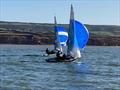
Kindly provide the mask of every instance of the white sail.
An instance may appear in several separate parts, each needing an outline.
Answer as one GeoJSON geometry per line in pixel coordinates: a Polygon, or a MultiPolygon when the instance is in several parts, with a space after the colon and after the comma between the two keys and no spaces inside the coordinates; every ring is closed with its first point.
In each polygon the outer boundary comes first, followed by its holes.
{"type": "Polygon", "coordinates": [[[80,50],[77,44],[76,34],[74,33],[76,33],[75,30],[74,15],[73,6],[71,5],[70,19],[69,31],[68,32],[69,37],[68,42],[68,49],[67,54],[70,56],[74,57],[76,60],[76,58],[80,58],[81,56],[80,50]]]}
{"type": "Polygon", "coordinates": [[[80,48],[84,48],[88,40],[89,34],[87,28],[81,23],[75,20],[74,19],[74,15],[73,6],[71,5],[70,20],[69,30],[68,33],[69,37],[68,42],[68,52],[67,50],[68,55],[74,57],[76,60],[76,58],[80,58],[81,57],[80,48]]]}

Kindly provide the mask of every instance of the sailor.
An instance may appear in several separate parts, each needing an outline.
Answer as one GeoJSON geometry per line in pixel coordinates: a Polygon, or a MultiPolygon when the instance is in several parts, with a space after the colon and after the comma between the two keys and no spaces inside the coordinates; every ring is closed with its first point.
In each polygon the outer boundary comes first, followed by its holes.
{"type": "Polygon", "coordinates": [[[56,48],[56,52],[60,51],[60,52],[62,51],[58,48],[56,48]]]}
{"type": "Polygon", "coordinates": [[[66,59],[66,54],[63,54],[63,58],[66,59]]]}
{"type": "Polygon", "coordinates": [[[68,58],[66,54],[64,54],[60,51],[59,50],[56,54],[56,56],[59,62],[60,61],[64,61],[68,59],[72,59],[70,58],[68,58]]]}
{"type": "Polygon", "coordinates": [[[49,51],[47,47],[46,52],[47,54],[49,51]]]}
{"type": "Polygon", "coordinates": [[[55,50],[49,51],[48,47],[46,50],[46,52],[48,55],[51,54],[55,54],[55,50]]]}
{"type": "Polygon", "coordinates": [[[62,60],[63,58],[63,53],[60,51],[59,50],[56,54],[57,59],[62,60]]]}

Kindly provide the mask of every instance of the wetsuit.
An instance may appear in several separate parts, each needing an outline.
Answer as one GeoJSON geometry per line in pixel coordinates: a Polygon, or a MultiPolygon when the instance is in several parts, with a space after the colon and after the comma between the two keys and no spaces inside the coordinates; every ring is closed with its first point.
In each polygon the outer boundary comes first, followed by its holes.
{"type": "Polygon", "coordinates": [[[47,47],[46,52],[48,55],[51,54],[55,54],[55,50],[49,51],[47,47]]]}

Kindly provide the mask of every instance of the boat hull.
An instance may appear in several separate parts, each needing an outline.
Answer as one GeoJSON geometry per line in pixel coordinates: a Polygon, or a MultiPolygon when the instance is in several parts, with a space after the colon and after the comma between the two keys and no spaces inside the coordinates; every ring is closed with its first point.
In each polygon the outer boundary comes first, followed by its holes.
{"type": "Polygon", "coordinates": [[[62,59],[54,58],[50,58],[45,60],[47,61],[45,62],[51,62],[55,63],[60,62],[72,62],[76,60],[77,59],[70,58],[72,59],[62,59]]]}

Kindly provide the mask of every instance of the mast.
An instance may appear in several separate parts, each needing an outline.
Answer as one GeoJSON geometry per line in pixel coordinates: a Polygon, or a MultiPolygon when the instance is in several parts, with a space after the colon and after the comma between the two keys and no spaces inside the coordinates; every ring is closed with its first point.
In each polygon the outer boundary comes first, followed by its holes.
{"type": "Polygon", "coordinates": [[[76,35],[77,31],[76,33],[76,29],[75,25],[76,27],[74,17],[74,12],[72,4],[71,3],[70,17],[70,21],[68,33],[69,38],[68,41],[68,48],[67,52],[68,56],[71,56],[75,58],[80,58],[81,56],[80,51],[78,45],[77,38],[76,40],[76,35]]]}
{"type": "Polygon", "coordinates": [[[74,12],[72,4],[71,4],[70,17],[70,21],[68,33],[69,38],[68,41],[68,45],[67,54],[71,56],[71,53],[73,45],[73,40],[74,42],[73,37],[74,39],[73,35],[74,31],[73,33],[73,26],[75,25],[72,25],[74,18],[74,12]]]}
{"type": "Polygon", "coordinates": [[[73,5],[71,3],[71,7],[70,16],[70,20],[74,20],[74,14],[73,5]]]}
{"type": "Polygon", "coordinates": [[[56,16],[54,16],[54,23],[56,27],[57,25],[56,16]]]}
{"type": "Polygon", "coordinates": [[[59,41],[58,38],[57,23],[56,16],[54,16],[54,24],[55,36],[55,42],[54,49],[57,50],[62,51],[62,46],[61,46],[59,41]]]}

